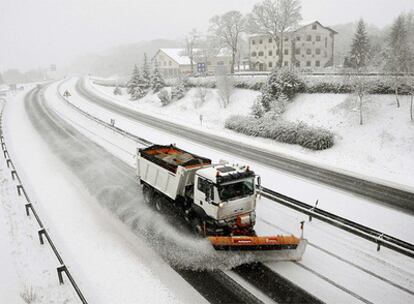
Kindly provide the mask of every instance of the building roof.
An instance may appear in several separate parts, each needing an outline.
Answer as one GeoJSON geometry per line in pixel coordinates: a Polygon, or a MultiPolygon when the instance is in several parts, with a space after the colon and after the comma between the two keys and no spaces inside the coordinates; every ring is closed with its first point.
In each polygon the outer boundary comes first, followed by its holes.
{"type": "Polygon", "coordinates": [[[186,55],[185,54],[185,50],[181,48],[161,48],[157,53],[160,51],[164,52],[164,53],[178,64],[181,65],[189,65],[192,63],[191,62],[190,58],[186,55]]]}
{"type": "MultiPolygon", "coordinates": [[[[285,32],[288,33],[294,33],[308,26],[316,23],[321,27],[330,31],[334,34],[338,34],[339,33],[329,27],[323,26],[319,21],[316,21],[303,25],[296,27],[298,28],[293,29],[289,29],[285,32]]],[[[253,34],[249,36],[249,39],[253,38],[262,37],[267,37],[270,35],[268,34],[253,34]]]]}

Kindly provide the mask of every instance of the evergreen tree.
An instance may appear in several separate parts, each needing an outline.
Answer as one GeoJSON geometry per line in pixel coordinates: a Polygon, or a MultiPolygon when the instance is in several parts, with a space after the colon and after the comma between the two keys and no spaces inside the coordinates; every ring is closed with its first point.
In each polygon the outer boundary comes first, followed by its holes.
{"type": "Polygon", "coordinates": [[[387,66],[388,66],[389,70],[395,73],[400,73],[407,72],[407,69],[410,62],[410,51],[408,39],[408,30],[406,24],[404,15],[398,16],[393,25],[388,39],[389,50],[387,66]]]}
{"type": "Polygon", "coordinates": [[[142,89],[143,89],[147,91],[150,89],[151,85],[151,81],[150,66],[148,60],[147,54],[145,52],[144,55],[144,60],[142,70],[142,89]]]}
{"type": "Polygon", "coordinates": [[[135,65],[130,79],[127,84],[127,93],[132,96],[134,93],[135,89],[138,85],[138,81],[140,77],[140,73],[138,68],[137,65],[135,65]]]}
{"type": "Polygon", "coordinates": [[[172,86],[171,93],[171,99],[174,100],[178,100],[184,97],[185,95],[186,90],[185,87],[184,82],[180,79],[177,84],[173,87],[172,86]]]}
{"type": "Polygon", "coordinates": [[[358,23],[357,29],[354,36],[351,48],[350,57],[350,65],[355,69],[359,70],[367,66],[369,58],[370,48],[369,38],[368,37],[365,24],[362,18],[358,23]]]}
{"type": "Polygon", "coordinates": [[[388,43],[389,49],[387,57],[387,62],[386,66],[389,71],[394,74],[393,79],[393,83],[397,107],[400,107],[399,94],[399,89],[402,84],[402,78],[399,74],[409,72],[410,68],[411,59],[410,50],[408,39],[408,32],[407,25],[405,20],[405,16],[401,14],[397,18],[393,24],[390,34],[388,38],[388,43]]]}
{"type": "Polygon", "coordinates": [[[158,92],[163,88],[166,86],[165,82],[157,66],[155,66],[152,77],[151,84],[151,88],[153,89],[154,93],[158,92]]]}
{"type": "Polygon", "coordinates": [[[113,94],[116,95],[122,95],[122,92],[119,86],[117,84],[116,87],[114,89],[113,94]]]}

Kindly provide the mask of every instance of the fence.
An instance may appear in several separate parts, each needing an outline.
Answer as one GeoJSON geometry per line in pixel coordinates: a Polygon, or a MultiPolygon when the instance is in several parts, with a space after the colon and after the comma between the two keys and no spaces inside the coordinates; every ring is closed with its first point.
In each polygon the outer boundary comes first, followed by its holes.
{"type": "Polygon", "coordinates": [[[12,180],[16,182],[16,188],[18,196],[24,196],[26,201],[25,205],[26,215],[29,216],[31,211],[37,222],[39,227],[38,234],[40,244],[43,245],[46,238],[57,259],[60,265],[56,268],[59,281],[60,284],[64,284],[63,273],[65,273],[70,282],[78,296],[81,302],[86,304],[88,303],[74,279],[71,273],[64,262],[62,257],[51,238],[34,206],[31,201],[28,194],[23,185],[22,181],[14,164],[7,149],[7,146],[3,135],[2,120],[5,102],[3,102],[2,108],[0,112],[0,140],[1,146],[6,163],[7,166],[10,170],[12,180]]]}

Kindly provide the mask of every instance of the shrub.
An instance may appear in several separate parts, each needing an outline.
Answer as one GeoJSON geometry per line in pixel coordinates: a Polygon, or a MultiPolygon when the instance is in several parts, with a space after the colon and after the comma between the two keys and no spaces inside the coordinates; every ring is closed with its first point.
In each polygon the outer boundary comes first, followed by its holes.
{"type": "Polygon", "coordinates": [[[278,115],[272,111],[270,111],[260,118],[238,115],[230,116],[225,122],[225,128],[244,134],[251,136],[267,138],[275,140],[280,142],[292,144],[297,144],[312,150],[322,150],[330,148],[334,145],[334,134],[331,132],[322,128],[311,127],[302,122],[296,123],[287,121],[280,119],[278,115]]]}
{"type": "Polygon", "coordinates": [[[116,86],[113,91],[113,94],[116,95],[122,95],[122,92],[119,86],[116,86]]]}
{"type": "Polygon", "coordinates": [[[172,86],[171,93],[171,99],[174,100],[178,100],[184,97],[186,92],[185,86],[183,81],[179,81],[173,88],[172,86]]]}
{"type": "Polygon", "coordinates": [[[170,104],[171,102],[171,98],[169,93],[168,90],[164,89],[162,89],[157,95],[161,102],[162,106],[166,106],[170,104]]]}

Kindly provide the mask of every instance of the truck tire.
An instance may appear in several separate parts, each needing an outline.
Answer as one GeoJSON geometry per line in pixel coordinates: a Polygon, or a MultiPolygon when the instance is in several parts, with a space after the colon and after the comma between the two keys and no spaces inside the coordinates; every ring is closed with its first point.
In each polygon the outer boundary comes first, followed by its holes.
{"type": "Polygon", "coordinates": [[[149,205],[150,205],[153,199],[153,191],[148,185],[144,185],[143,188],[143,192],[144,202],[149,205]]]}
{"type": "Polygon", "coordinates": [[[204,237],[204,233],[203,226],[202,222],[197,218],[193,218],[191,221],[191,224],[193,232],[199,236],[200,236],[204,237]]]}
{"type": "Polygon", "coordinates": [[[160,195],[155,195],[154,198],[154,206],[157,212],[158,211],[160,213],[164,213],[165,211],[166,206],[165,205],[165,199],[160,195]]]}

